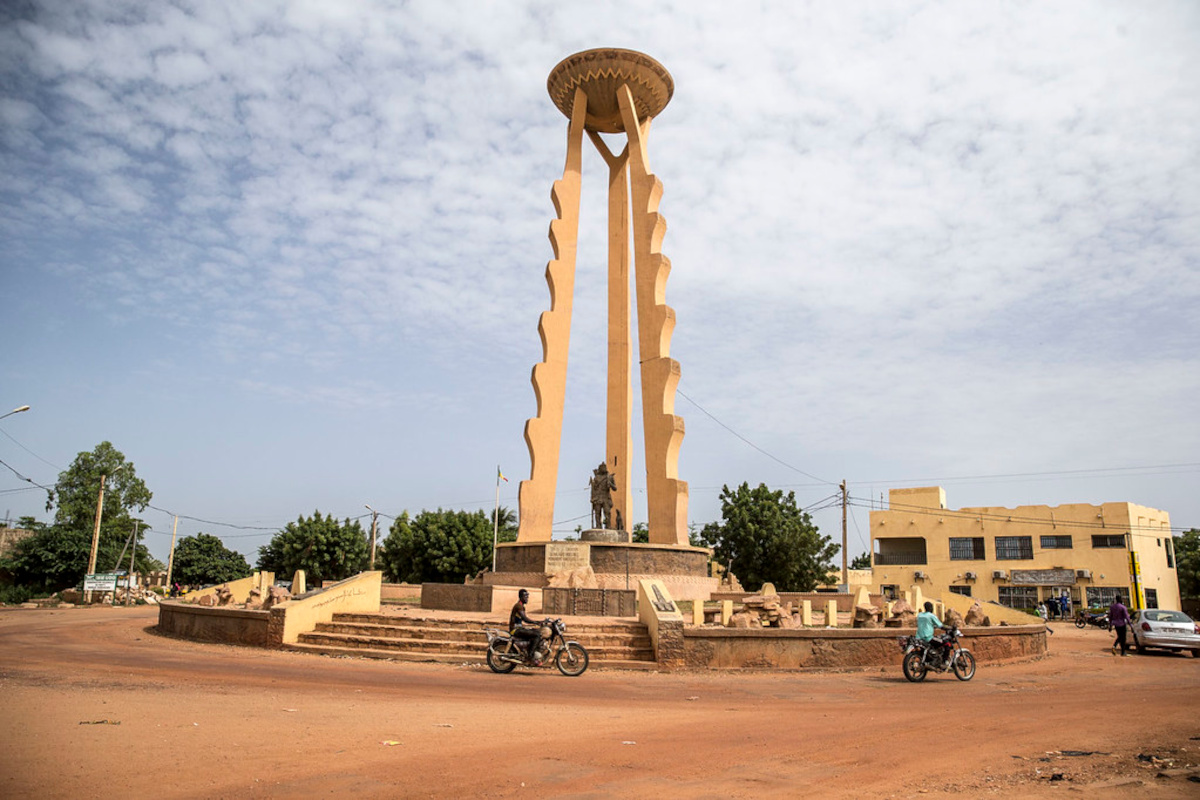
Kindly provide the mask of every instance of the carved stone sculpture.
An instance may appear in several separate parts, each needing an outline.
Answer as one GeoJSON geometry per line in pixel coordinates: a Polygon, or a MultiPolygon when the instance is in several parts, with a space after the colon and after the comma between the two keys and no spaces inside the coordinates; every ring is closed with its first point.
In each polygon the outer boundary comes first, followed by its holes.
{"type": "Polygon", "coordinates": [[[590,482],[590,493],[593,517],[593,528],[611,529],[613,504],[612,493],[618,488],[614,478],[608,471],[605,463],[601,462],[594,472],[590,482]]]}

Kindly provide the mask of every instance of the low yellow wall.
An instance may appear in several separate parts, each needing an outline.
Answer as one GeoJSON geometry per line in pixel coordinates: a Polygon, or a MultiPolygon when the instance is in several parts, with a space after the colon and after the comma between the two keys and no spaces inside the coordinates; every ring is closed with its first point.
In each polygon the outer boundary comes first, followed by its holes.
{"type": "MultiPolygon", "coordinates": [[[[989,617],[994,626],[1004,621],[1010,625],[1034,625],[1043,624],[1042,620],[1038,617],[991,602],[980,602],[984,615],[989,617]]],[[[966,596],[948,592],[939,599],[942,603],[965,617],[967,612],[978,599],[966,596]]]]}
{"type": "Polygon", "coordinates": [[[270,646],[296,643],[300,634],[314,630],[318,623],[330,621],[335,613],[378,613],[380,609],[382,571],[364,572],[323,589],[320,593],[300,600],[288,601],[272,608],[268,635],[270,646]]]}

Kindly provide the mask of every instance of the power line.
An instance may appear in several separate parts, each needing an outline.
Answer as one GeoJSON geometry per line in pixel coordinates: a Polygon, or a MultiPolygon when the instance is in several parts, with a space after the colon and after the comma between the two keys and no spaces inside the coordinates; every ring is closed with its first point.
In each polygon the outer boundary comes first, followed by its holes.
{"type": "Polygon", "coordinates": [[[49,494],[53,495],[53,489],[45,486],[23,475],[7,463],[0,460],[0,463],[11,471],[17,478],[44,490],[49,494]]]}
{"type": "Polygon", "coordinates": [[[53,468],[62,473],[63,468],[59,467],[31,450],[1,428],[0,432],[10,440],[31,455],[53,468]]]}
{"type": "Polygon", "coordinates": [[[757,445],[718,419],[686,394],[677,388],[676,392],[703,413],[723,428],[740,440],[754,449],[785,467],[793,471],[824,484],[831,485],[838,485],[834,482],[825,480],[798,468],[780,459],[757,445]]]}
{"type": "Polygon", "coordinates": [[[987,522],[1013,523],[1023,525],[1029,525],[1111,531],[1128,529],[1133,535],[1151,537],[1155,536],[1155,531],[1160,531],[1159,536],[1177,531],[1184,532],[1191,529],[1190,527],[1174,527],[1147,530],[1134,525],[1121,526],[1099,522],[1091,522],[1051,519],[993,512],[980,512],[963,509],[933,509],[926,506],[914,506],[891,502],[888,509],[874,509],[872,505],[852,500],[851,505],[870,510],[893,511],[901,513],[930,516],[944,516],[959,519],[987,522]]]}
{"type": "Polygon", "coordinates": [[[1200,469],[1200,463],[1185,463],[1179,464],[1136,466],[1018,473],[1006,473],[987,475],[972,475],[949,477],[935,477],[898,480],[886,480],[856,481],[856,483],[870,485],[894,485],[921,483],[944,483],[974,480],[991,480],[1042,477],[1076,476],[1080,477],[1099,476],[1106,474],[1136,474],[1140,475],[1175,474],[1200,469]],[[1147,470],[1156,470],[1156,472],[1147,472],[1147,470]]]}

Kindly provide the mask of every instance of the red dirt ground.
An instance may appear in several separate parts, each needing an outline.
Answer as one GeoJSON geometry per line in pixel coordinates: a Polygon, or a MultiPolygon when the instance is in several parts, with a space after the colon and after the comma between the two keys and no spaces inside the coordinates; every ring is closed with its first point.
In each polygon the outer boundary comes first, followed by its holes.
{"type": "Polygon", "coordinates": [[[154,634],[156,608],[0,610],[0,797],[371,797],[807,797],[1200,797],[1200,659],[1170,654],[1113,657],[1108,633],[1056,624],[1049,657],[1021,664],[983,665],[969,684],[942,674],[912,685],[895,668],[833,673],[634,673],[594,669],[573,680],[550,670],[494,675],[484,667],[342,659],[179,641],[154,634]]]}

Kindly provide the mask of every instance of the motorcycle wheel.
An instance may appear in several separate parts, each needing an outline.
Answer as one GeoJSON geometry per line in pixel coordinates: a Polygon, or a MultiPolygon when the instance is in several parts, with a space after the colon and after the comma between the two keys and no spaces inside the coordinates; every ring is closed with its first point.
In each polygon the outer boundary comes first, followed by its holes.
{"type": "Polygon", "coordinates": [[[906,655],[903,660],[902,669],[905,677],[911,682],[920,682],[924,680],[927,674],[927,668],[922,662],[922,654],[917,650],[906,655]]]}
{"type": "Polygon", "coordinates": [[[587,669],[589,662],[589,656],[585,648],[577,643],[571,642],[557,652],[555,659],[556,666],[563,675],[570,676],[579,676],[587,669]]]}
{"type": "Polygon", "coordinates": [[[969,681],[974,676],[976,669],[976,662],[972,653],[961,649],[956,655],[953,662],[952,667],[956,678],[961,681],[969,681]]]}
{"type": "Polygon", "coordinates": [[[513,671],[516,665],[514,662],[502,660],[493,645],[489,645],[486,654],[486,661],[490,669],[494,672],[500,674],[506,674],[513,671]]]}
{"type": "Polygon", "coordinates": [[[1076,627],[1082,629],[1086,627],[1087,623],[1084,617],[1080,616],[1075,619],[1075,623],[1076,627]]]}

